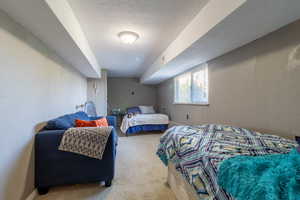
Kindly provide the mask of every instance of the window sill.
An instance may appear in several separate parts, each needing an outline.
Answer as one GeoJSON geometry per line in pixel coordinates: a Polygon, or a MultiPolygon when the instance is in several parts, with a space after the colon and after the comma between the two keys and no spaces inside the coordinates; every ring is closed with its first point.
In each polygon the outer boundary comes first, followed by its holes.
{"type": "Polygon", "coordinates": [[[189,105],[202,106],[209,106],[209,103],[178,103],[174,102],[173,105],[189,105]]]}

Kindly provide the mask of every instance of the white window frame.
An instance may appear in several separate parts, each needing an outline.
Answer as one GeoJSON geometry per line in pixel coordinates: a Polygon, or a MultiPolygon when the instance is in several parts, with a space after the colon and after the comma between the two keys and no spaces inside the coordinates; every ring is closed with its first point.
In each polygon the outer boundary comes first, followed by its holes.
{"type": "Polygon", "coordinates": [[[182,74],[174,78],[174,93],[173,104],[184,105],[195,105],[208,106],[209,104],[209,80],[208,65],[206,64],[204,64],[188,72],[182,74]],[[207,75],[207,102],[192,102],[192,93],[194,85],[192,84],[193,82],[193,74],[199,71],[204,68],[205,68],[207,75]],[[190,96],[191,101],[189,102],[176,102],[177,88],[177,79],[183,76],[188,75],[186,74],[190,74],[191,78],[190,77],[191,85],[191,89],[190,87],[191,93],[190,91],[191,98],[190,96]]]}

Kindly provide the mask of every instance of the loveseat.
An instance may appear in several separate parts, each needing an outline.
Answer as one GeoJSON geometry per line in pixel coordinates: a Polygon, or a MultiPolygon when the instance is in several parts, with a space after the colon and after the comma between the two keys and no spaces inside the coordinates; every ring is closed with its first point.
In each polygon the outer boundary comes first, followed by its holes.
{"type": "Polygon", "coordinates": [[[77,113],[65,115],[49,121],[45,127],[35,136],[35,186],[40,194],[44,194],[48,192],[49,187],[53,186],[69,184],[76,184],[105,181],[105,186],[109,187],[111,184],[114,177],[115,165],[116,149],[118,137],[116,130],[116,118],[113,116],[106,116],[109,125],[114,127],[108,139],[102,160],[100,160],[73,153],[58,150],[59,145],[62,138],[63,134],[67,129],[75,126],[74,119],[89,120],[94,120],[102,117],[88,117],[86,113],[82,112],[77,112],[77,113]]]}

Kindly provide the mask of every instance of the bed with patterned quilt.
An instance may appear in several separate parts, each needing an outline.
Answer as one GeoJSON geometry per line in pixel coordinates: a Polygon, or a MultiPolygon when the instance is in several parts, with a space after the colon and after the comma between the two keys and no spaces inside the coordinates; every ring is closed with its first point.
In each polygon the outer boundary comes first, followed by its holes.
{"type": "MultiPolygon", "coordinates": [[[[193,126],[175,126],[167,130],[162,136],[158,147],[157,154],[163,163],[169,167],[169,176],[176,177],[179,173],[194,192],[185,192],[196,194],[184,199],[225,200],[233,200],[234,198],[218,185],[218,173],[219,165],[226,160],[238,156],[263,156],[271,154],[287,154],[298,145],[295,141],[286,139],[278,136],[263,134],[253,131],[247,129],[224,125],[210,124],[205,125],[193,126]],[[175,172],[170,172],[173,167],[175,172]]],[[[169,179],[169,184],[174,186],[169,179]]]]}

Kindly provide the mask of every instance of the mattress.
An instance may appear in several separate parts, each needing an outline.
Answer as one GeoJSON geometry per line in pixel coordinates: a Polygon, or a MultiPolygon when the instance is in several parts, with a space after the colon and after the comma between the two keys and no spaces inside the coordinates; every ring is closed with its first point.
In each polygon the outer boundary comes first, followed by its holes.
{"type": "Polygon", "coordinates": [[[233,200],[232,196],[219,187],[217,176],[219,163],[227,159],[240,155],[255,156],[273,154],[284,154],[290,152],[296,145],[295,141],[285,139],[278,136],[262,134],[246,129],[235,127],[222,125],[208,124],[209,125],[191,126],[176,126],[168,129],[160,139],[160,144],[158,148],[157,154],[166,166],[171,163],[175,166],[177,171],[180,173],[196,192],[200,196],[205,193],[209,195],[211,199],[220,200],[233,200]]]}
{"type": "Polygon", "coordinates": [[[134,127],[146,125],[166,125],[169,123],[169,119],[167,115],[163,114],[158,114],[137,114],[133,116],[129,117],[127,116],[129,115],[125,115],[122,121],[121,127],[120,128],[123,133],[127,133],[128,129],[132,127],[134,127]]]}
{"type": "Polygon", "coordinates": [[[126,136],[128,134],[132,134],[140,132],[145,132],[156,131],[163,132],[168,129],[168,124],[159,124],[155,125],[141,125],[137,126],[129,127],[126,132],[126,136]]]}

